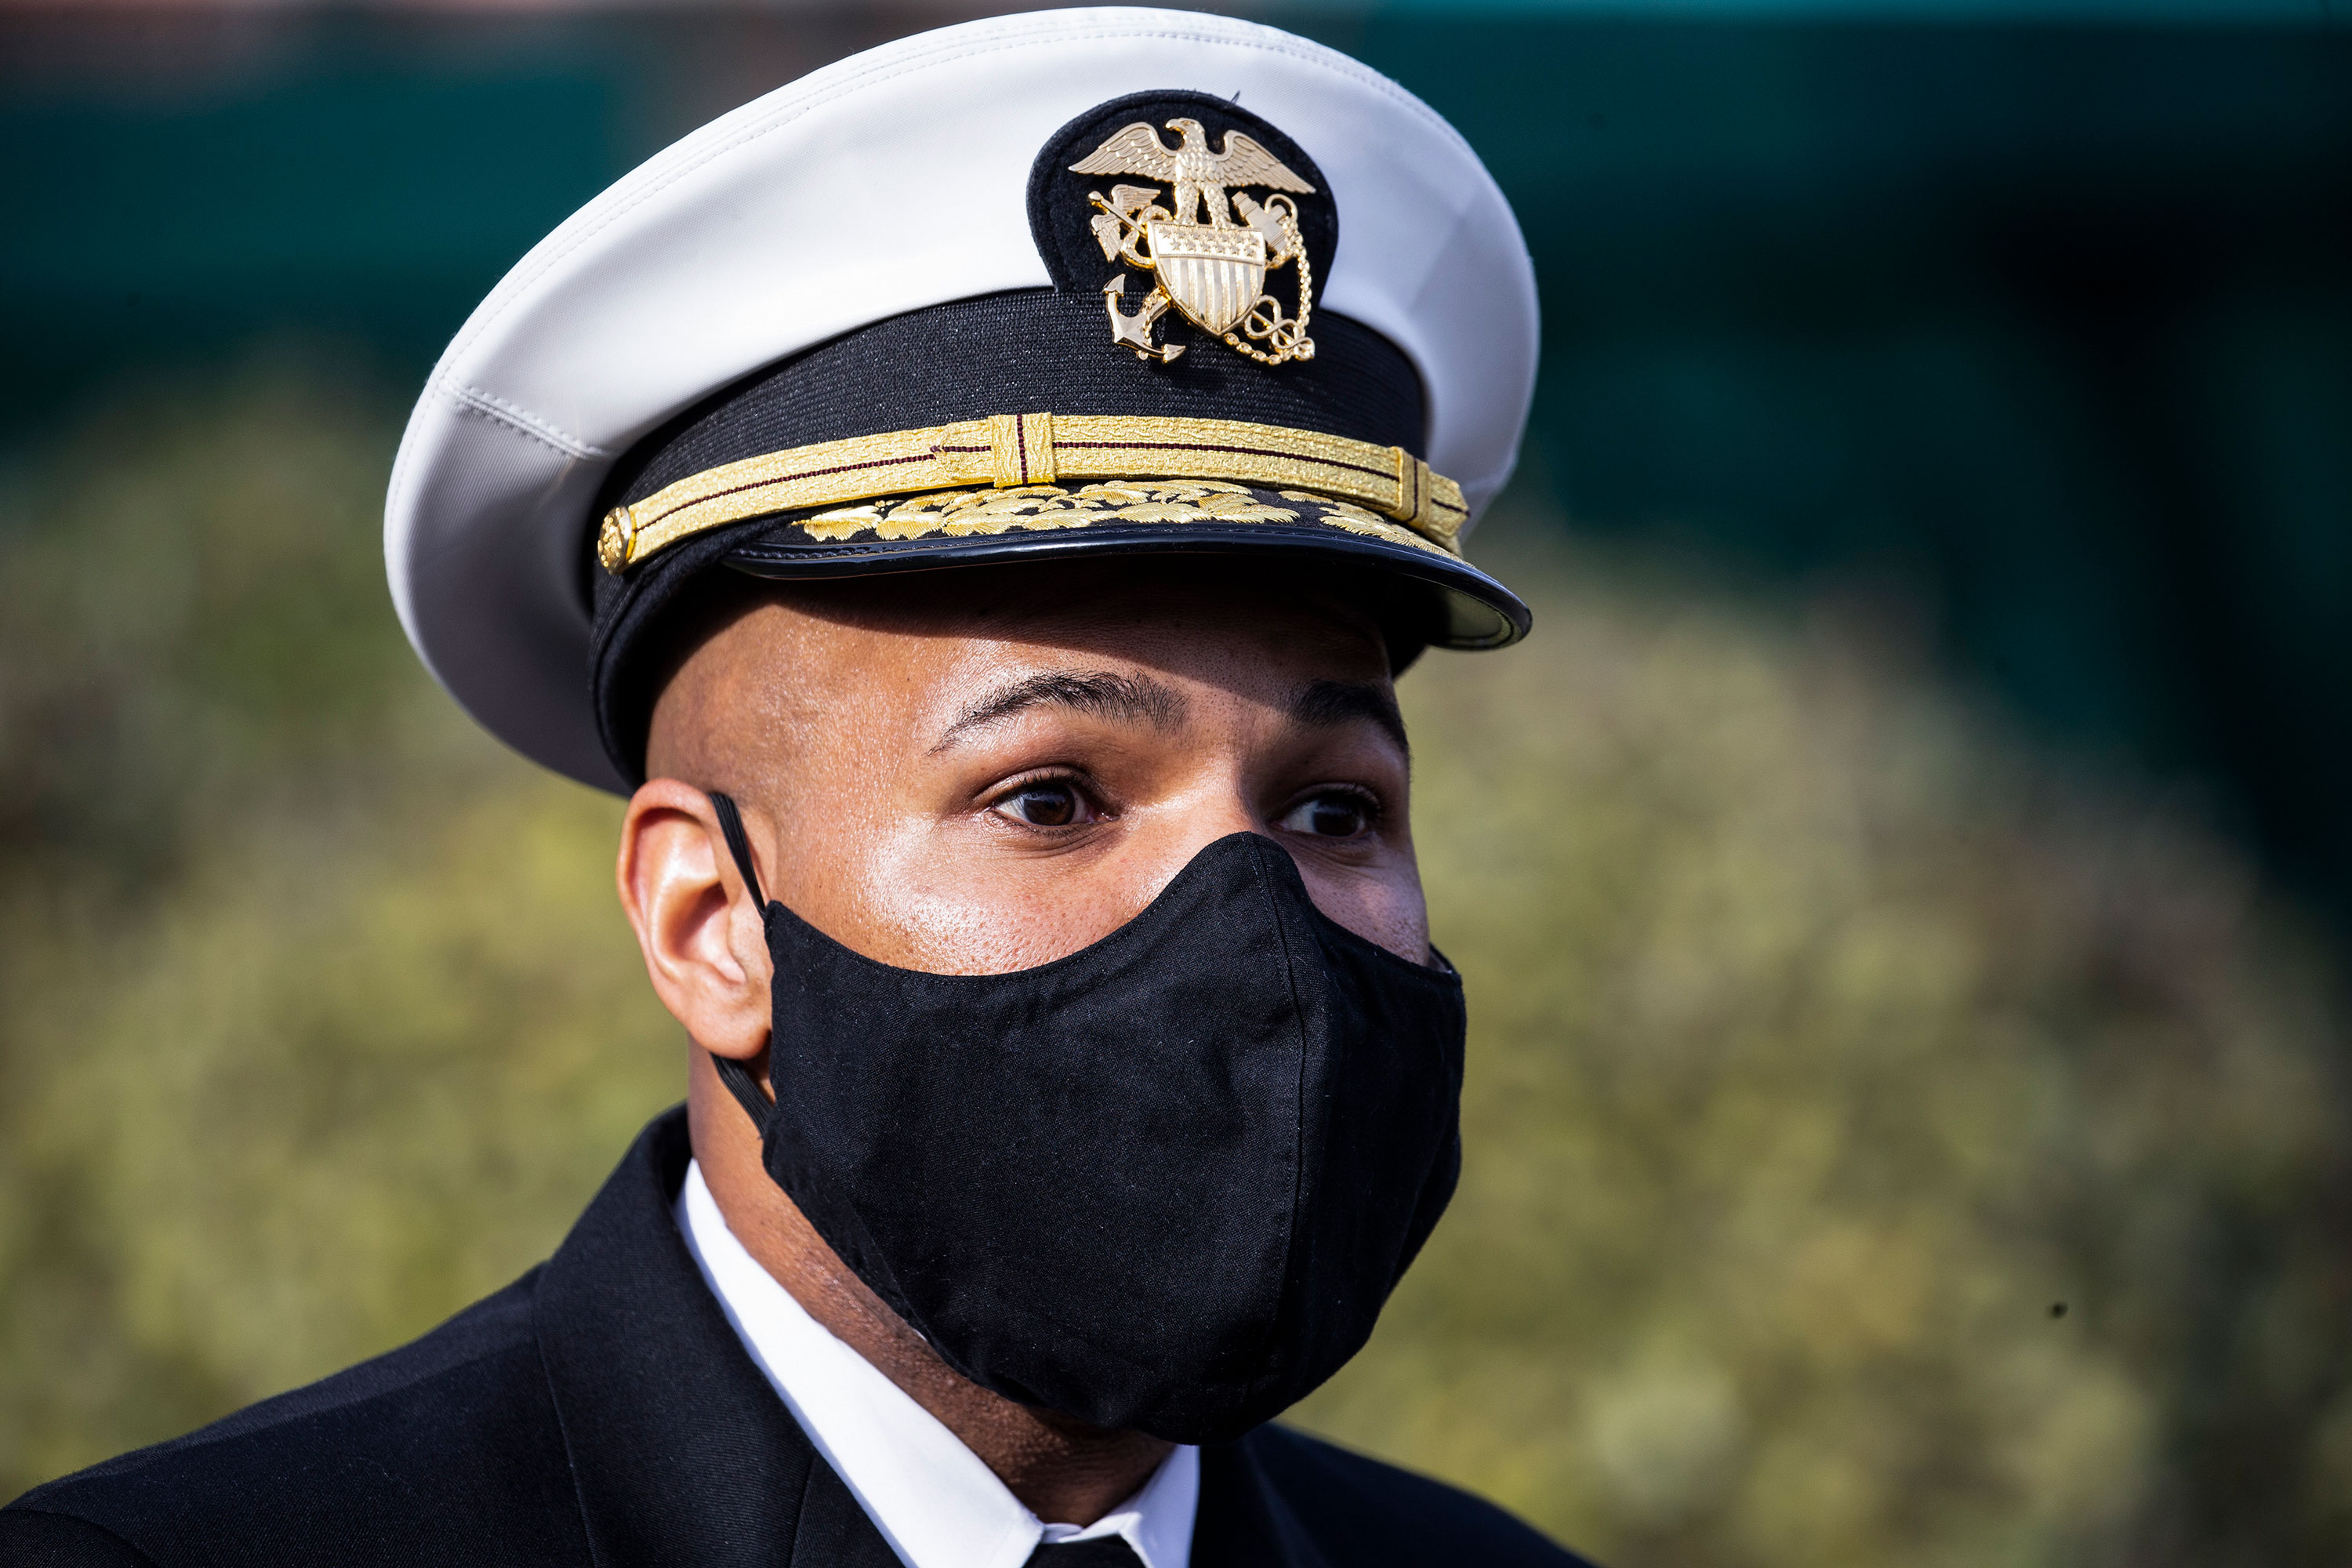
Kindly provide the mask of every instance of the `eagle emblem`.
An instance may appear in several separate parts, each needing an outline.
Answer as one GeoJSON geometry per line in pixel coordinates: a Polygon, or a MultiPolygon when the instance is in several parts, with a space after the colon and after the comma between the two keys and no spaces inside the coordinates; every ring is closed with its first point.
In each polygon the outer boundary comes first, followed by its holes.
{"type": "Polygon", "coordinates": [[[1172,306],[1182,317],[1253,360],[1270,365],[1312,358],[1316,347],[1307,333],[1312,283],[1311,263],[1301,238],[1297,205],[1286,193],[1314,195],[1314,189],[1245,133],[1229,130],[1214,153],[1200,121],[1179,117],[1166,123],[1180,138],[1172,149],[1149,123],[1134,121],[1116,132],[1070,170],[1078,174],[1135,176],[1171,187],[1164,204],[1160,185],[1118,184],[1088,195],[1097,212],[1090,227],[1107,259],[1154,274],[1155,286],[1132,315],[1123,309],[1127,273],[1113,276],[1103,288],[1114,343],[1130,349],[1140,358],[1172,362],[1185,348],[1154,343],[1153,324],[1172,306]],[[1296,263],[1297,314],[1289,317],[1265,287],[1268,273],[1296,263]],[[1247,193],[1250,186],[1268,192],[1263,204],[1247,193]]]}

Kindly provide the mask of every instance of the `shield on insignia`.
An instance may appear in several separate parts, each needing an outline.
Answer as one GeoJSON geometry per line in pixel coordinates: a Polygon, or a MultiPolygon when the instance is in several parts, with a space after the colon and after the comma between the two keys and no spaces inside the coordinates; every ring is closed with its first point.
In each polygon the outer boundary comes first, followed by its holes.
{"type": "Polygon", "coordinates": [[[1262,292],[1268,259],[1265,240],[1255,230],[1156,221],[1147,225],[1152,262],[1160,284],[1183,316],[1203,330],[1219,336],[1229,332],[1251,309],[1262,292]]]}

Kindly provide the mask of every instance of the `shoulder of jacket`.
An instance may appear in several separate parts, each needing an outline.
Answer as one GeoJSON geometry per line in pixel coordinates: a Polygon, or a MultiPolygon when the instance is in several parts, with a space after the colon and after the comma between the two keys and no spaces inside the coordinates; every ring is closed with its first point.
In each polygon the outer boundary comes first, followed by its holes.
{"type": "Polygon", "coordinates": [[[19,1505],[0,1509],[0,1563],[44,1568],[156,1568],[152,1560],[114,1533],[85,1520],[19,1505]]]}
{"type": "MultiPolygon", "coordinates": [[[[345,1518],[362,1517],[373,1501],[406,1497],[412,1504],[425,1500],[446,1471],[457,1489],[493,1454],[501,1467],[535,1449],[551,1449],[559,1468],[562,1456],[532,1325],[536,1269],[510,1287],[474,1305],[412,1343],[296,1391],[258,1403],[191,1434],[127,1454],[34,1489],[5,1510],[83,1523],[162,1562],[176,1561],[188,1547],[228,1547],[263,1521],[341,1509],[345,1518]]],[[[138,1561],[86,1554],[60,1557],[62,1563],[138,1561]]],[[[18,1523],[16,1531],[67,1528],[18,1523]]]]}
{"type": "Polygon", "coordinates": [[[1441,1561],[1475,1562],[1486,1568],[1592,1568],[1590,1564],[1495,1504],[1462,1489],[1290,1428],[1271,1425],[1252,1434],[1241,1443],[1267,1481],[1334,1563],[1399,1563],[1441,1561]]]}

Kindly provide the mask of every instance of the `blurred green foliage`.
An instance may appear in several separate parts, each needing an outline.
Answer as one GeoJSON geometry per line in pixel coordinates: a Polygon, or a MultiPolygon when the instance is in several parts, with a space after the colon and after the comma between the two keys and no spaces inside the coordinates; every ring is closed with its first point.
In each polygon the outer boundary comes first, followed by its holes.
{"type": "MultiPolygon", "coordinates": [[[[1439,937],[1470,980],[1473,1033],[1464,1190],[1364,1356],[1298,1413],[1304,1424],[1480,1489],[1615,1564],[2319,1563],[2352,1553],[2352,1385],[2343,1017],[2328,971],[2232,852],[2136,791],[2084,783],[1940,688],[1867,613],[1779,610],[1568,550],[1526,509],[1490,523],[1486,554],[1531,588],[1539,636],[1504,656],[1429,658],[1404,684],[1420,760],[1416,817],[1439,937]]],[[[651,998],[608,883],[617,804],[541,774],[478,734],[414,663],[383,598],[376,518],[398,407],[318,357],[283,350],[221,376],[127,392],[0,474],[0,1495],[396,1344],[545,1255],[640,1121],[678,1093],[682,1041],[651,998]]]]}
{"type": "Polygon", "coordinates": [[[2343,1563],[2352,1552],[2352,1398],[2342,1016],[2330,976],[2231,851],[2135,795],[2095,786],[2032,753],[1912,666],[1900,631],[1864,602],[1785,617],[1559,554],[1501,564],[1537,590],[1538,636],[1509,654],[1432,659],[1404,682],[1419,761],[1414,819],[1438,939],[1465,973],[1473,1020],[1463,1192],[1363,1355],[1301,1413],[1307,1423],[1391,1457],[1471,1481],[1599,1557],[1628,1564],[2343,1563]]]}
{"type": "Polygon", "coordinates": [[[379,509],[399,410],[300,355],[274,354],[228,378],[126,396],[7,477],[8,576],[0,589],[0,1492],[189,1426],[398,1342],[543,1258],[643,1120],[678,1094],[681,1037],[651,996],[609,880],[618,803],[541,774],[472,730],[407,652],[383,585],[379,509]]]}

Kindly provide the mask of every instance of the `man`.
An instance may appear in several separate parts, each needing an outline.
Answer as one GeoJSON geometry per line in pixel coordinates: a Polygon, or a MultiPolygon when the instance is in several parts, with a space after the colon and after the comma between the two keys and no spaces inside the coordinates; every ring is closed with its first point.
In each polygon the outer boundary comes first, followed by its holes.
{"type": "Polygon", "coordinates": [[[1469,150],[1424,106],[1342,57],[1270,29],[1181,12],[1053,13],[941,30],[851,59],[734,113],[633,174],[532,251],[466,325],[420,401],[394,474],[386,538],[394,596],[419,652],[477,717],[530,756],[629,795],[617,879],[654,986],[690,1038],[688,1105],[654,1122],[550,1263],[409,1347],[186,1436],[40,1489],[0,1513],[0,1559],[65,1563],[1145,1564],[1565,1563],[1566,1555],[1485,1503],[1268,1424],[1353,1355],[1454,1190],[1463,1025],[1459,981],[1430,944],[1410,837],[1407,747],[1390,679],[1425,647],[1498,647],[1526,632],[1526,609],[1458,548],[1514,458],[1532,377],[1533,285],[1509,210],[1469,150]]]}

